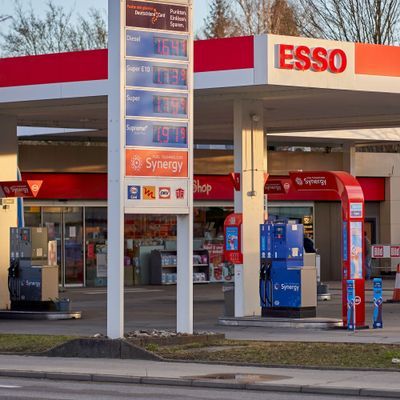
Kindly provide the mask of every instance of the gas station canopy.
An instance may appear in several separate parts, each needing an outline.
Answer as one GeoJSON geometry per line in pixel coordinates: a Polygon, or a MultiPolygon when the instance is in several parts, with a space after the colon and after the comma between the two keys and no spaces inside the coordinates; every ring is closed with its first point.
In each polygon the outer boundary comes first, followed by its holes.
{"type": "MultiPolygon", "coordinates": [[[[261,36],[199,41],[195,45],[195,143],[231,143],[233,139],[233,104],[236,99],[262,101],[264,113],[264,127],[270,143],[368,143],[399,140],[400,114],[400,47],[347,43],[271,35],[261,36]]],[[[90,51],[4,59],[0,59],[0,69],[5,72],[0,75],[0,114],[16,115],[18,126],[50,127],[88,130],[73,133],[69,131],[55,135],[45,135],[46,140],[107,140],[107,50],[90,51]]],[[[42,138],[38,135],[30,138],[42,138]]]]}

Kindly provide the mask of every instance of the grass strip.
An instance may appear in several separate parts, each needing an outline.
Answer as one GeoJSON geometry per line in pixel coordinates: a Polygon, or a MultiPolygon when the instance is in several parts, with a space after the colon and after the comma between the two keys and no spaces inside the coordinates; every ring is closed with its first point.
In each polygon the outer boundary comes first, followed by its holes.
{"type": "Polygon", "coordinates": [[[42,335],[20,334],[0,334],[0,353],[16,353],[27,354],[43,352],[72,339],[76,338],[75,336],[53,335],[42,335]]]}
{"type": "Polygon", "coordinates": [[[246,363],[265,365],[299,366],[316,367],[353,368],[391,368],[400,369],[399,364],[392,364],[392,358],[400,358],[400,345],[372,344],[326,343],[292,342],[258,342],[230,341],[226,340],[211,345],[202,346],[198,344],[175,346],[165,346],[154,349],[157,354],[169,359],[191,360],[202,361],[246,363]]]}

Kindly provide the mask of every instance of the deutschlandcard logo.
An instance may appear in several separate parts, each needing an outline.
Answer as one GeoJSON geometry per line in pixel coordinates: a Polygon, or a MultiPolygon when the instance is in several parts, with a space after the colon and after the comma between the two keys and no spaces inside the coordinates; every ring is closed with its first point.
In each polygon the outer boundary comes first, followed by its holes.
{"type": "Polygon", "coordinates": [[[140,200],[141,196],[141,187],[139,186],[132,185],[128,185],[128,200],[140,200]]]}

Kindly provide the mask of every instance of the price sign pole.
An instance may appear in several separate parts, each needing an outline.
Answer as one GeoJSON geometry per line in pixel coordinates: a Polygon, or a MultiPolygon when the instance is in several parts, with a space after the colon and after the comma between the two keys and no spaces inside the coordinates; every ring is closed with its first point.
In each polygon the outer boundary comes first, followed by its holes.
{"type": "Polygon", "coordinates": [[[193,235],[193,63],[192,0],[164,0],[158,1],[126,0],[108,0],[109,26],[109,47],[108,154],[108,302],[107,333],[110,338],[123,338],[123,266],[124,214],[168,214],[177,216],[177,332],[192,334],[193,330],[193,263],[192,259],[193,235]]]}

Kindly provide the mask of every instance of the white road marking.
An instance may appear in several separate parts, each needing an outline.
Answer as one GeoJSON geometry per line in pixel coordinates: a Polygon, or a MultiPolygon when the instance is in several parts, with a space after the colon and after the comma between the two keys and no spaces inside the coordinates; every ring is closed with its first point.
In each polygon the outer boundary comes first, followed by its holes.
{"type": "Polygon", "coordinates": [[[0,385],[0,389],[13,389],[20,388],[23,386],[7,385],[0,385]]]}

